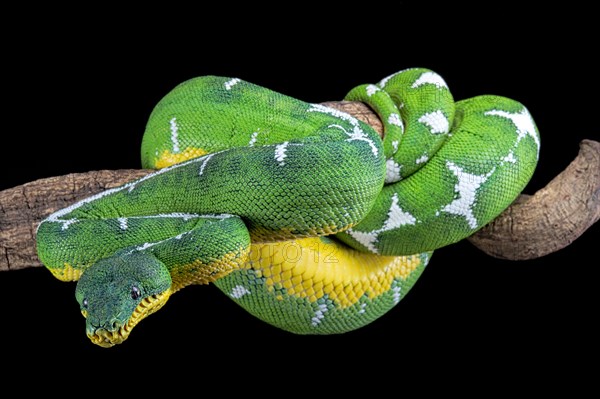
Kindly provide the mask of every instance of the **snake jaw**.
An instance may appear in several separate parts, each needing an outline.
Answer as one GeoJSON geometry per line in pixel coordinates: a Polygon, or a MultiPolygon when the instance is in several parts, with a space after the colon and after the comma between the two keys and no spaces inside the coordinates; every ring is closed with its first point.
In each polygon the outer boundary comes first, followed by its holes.
{"type": "Polygon", "coordinates": [[[121,343],[126,339],[129,333],[127,331],[124,335],[125,329],[121,328],[116,331],[108,331],[104,329],[98,329],[95,333],[88,336],[93,343],[102,347],[108,348],[121,343]]]}
{"type": "Polygon", "coordinates": [[[137,305],[127,323],[122,326],[118,326],[113,330],[108,330],[104,328],[98,328],[93,331],[87,333],[88,338],[95,344],[103,347],[108,348],[121,343],[126,340],[134,327],[143,319],[159,310],[167,302],[172,292],[171,288],[166,291],[146,297],[137,305]]]}

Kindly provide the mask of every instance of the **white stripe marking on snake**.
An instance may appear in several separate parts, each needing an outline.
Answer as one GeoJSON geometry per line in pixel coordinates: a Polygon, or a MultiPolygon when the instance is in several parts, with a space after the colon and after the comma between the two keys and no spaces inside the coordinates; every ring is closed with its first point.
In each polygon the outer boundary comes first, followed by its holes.
{"type": "Polygon", "coordinates": [[[400,208],[399,203],[398,195],[399,194],[395,193],[392,198],[392,203],[389,211],[388,212],[388,218],[383,226],[382,231],[388,231],[400,227],[404,225],[414,225],[416,222],[416,218],[409,213],[404,211],[400,208]]]}
{"type": "Polygon", "coordinates": [[[360,308],[358,312],[360,314],[361,314],[365,313],[366,309],[365,309],[367,305],[366,303],[362,303],[360,304],[360,308]]]}
{"type": "Polygon", "coordinates": [[[484,113],[486,116],[490,115],[503,117],[512,121],[517,130],[516,131],[518,136],[515,146],[527,135],[533,139],[537,147],[537,153],[539,159],[540,141],[536,131],[535,124],[528,110],[524,107],[519,113],[512,113],[501,110],[491,110],[484,113]]]}
{"type": "MultiPolygon", "coordinates": [[[[154,242],[147,242],[127,252],[126,254],[130,254],[134,252],[135,251],[142,251],[155,246],[174,239],[181,240],[185,235],[189,235],[194,232],[192,231],[189,231],[181,233],[179,235],[154,242]]],[[[193,234],[190,239],[194,239],[193,234]]]]}
{"type": "Polygon", "coordinates": [[[124,217],[120,217],[122,218],[118,218],[119,224],[120,229],[123,230],[127,230],[128,226],[128,219],[124,217]]]}
{"type": "Polygon", "coordinates": [[[408,68],[401,71],[399,71],[388,76],[382,79],[378,84],[379,87],[382,88],[388,83],[388,81],[398,75],[411,70],[415,69],[417,68],[408,68]]]}
{"type": "Polygon", "coordinates": [[[350,123],[355,127],[358,127],[359,125],[358,119],[357,119],[349,114],[339,110],[319,104],[311,104],[311,105],[307,112],[319,112],[331,115],[338,118],[350,123]]]}
{"type": "Polygon", "coordinates": [[[414,89],[419,87],[425,84],[431,84],[435,85],[439,89],[444,88],[448,88],[447,84],[442,77],[438,74],[434,72],[424,72],[413,84],[411,87],[414,89]]]}
{"type": "Polygon", "coordinates": [[[401,166],[392,159],[388,159],[386,162],[386,170],[385,183],[387,184],[396,182],[401,180],[401,177],[400,172],[401,166]]]}
{"type": "Polygon", "coordinates": [[[503,158],[502,157],[502,161],[507,162],[513,163],[513,164],[517,162],[517,160],[514,155],[513,151],[510,151],[508,155],[503,158]]]}
{"type": "Polygon", "coordinates": [[[321,323],[325,316],[325,314],[328,310],[327,305],[325,304],[320,304],[319,303],[318,308],[315,312],[315,316],[311,318],[311,322],[312,326],[316,326],[321,323]]]}
{"type": "Polygon", "coordinates": [[[352,133],[348,133],[349,137],[346,141],[363,141],[367,142],[370,146],[373,154],[376,156],[378,155],[378,149],[372,139],[371,139],[361,130],[357,130],[356,127],[352,133]]]}
{"type": "Polygon", "coordinates": [[[427,155],[425,154],[415,160],[415,162],[416,164],[420,164],[428,161],[429,159],[427,155]]]}
{"type": "Polygon", "coordinates": [[[248,146],[251,147],[253,147],[256,142],[257,138],[257,137],[259,133],[258,131],[252,133],[248,146]]]}
{"type": "Polygon", "coordinates": [[[338,118],[351,124],[353,128],[352,132],[350,132],[341,125],[333,124],[329,125],[329,127],[335,127],[343,130],[349,137],[346,141],[353,141],[355,140],[367,142],[370,146],[374,156],[378,156],[378,149],[373,141],[361,128],[358,119],[346,113],[333,108],[327,107],[320,104],[311,104],[311,106],[306,112],[319,112],[328,114],[338,118]]]}
{"type": "Polygon", "coordinates": [[[231,90],[232,87],[237,84],[242,80],[238,78],[234,78],[226,82],[225,83],[224,85],[226,90],[231,90]]]}
{"type": "Polygon", "coordinates": [[[211,154],[208,154],[203,161],[200,167],[199,174],[201,177],[209,160],[213,157],[215,153],[211,154]]]}
{"type": "Polygon", "coordinates": [[[396,192],[392,198],[392,203],[388,212],[387,218],[382,228],[368,232],[363,232],[350,229],[346,230],[353,238],[368,249],[373,253],[377,254],[378,250],[374,245],[377,240],[380,233],[398,228],[405,225],[414,225],[418,220],[408,212],[403,211],[399,204],[398,194],[396,192]]]}
{"type": "Polygon", "coordinates": [[[49,216],[38,225],[36,232],[44,222],[57,222],[65,224],[66,223],[71,224],[77,221],[77,219],[63,220],[59,219],[62,217],[89,203],[124,190],[128,190],[130,192],[140,183],[153,177],[190,164],[201,162],[207,158],[224,151],[220,151],[211,154],[196,158],[170,166],[149,174],[137,180],[130,182],[118,187],[106,190],[86,198],[76,203],[55,212],[49,216]]]}
{"type": "Polygon", "coordinates": [[[231,292],[229,296],[235,299],[238,299],[242,297],[251,293],[247,288],[241,285],[238,285],[234,287],[233,288],[231,292]]]}
{"type": "Polygon", "coordinates": [[[391,113],[388,118],[388,123],[402,128],[403,130],[404,128],[404,126],[399,114],[395,113],[391,113]]]}
{"type": "Polygon", "coordinates": [[[172,213],[141,216],[131,216],[127,219],[143,219],[166,218],[180,218],[186,221],[191,219],[198,218],[217,219],[221,220],[233,217],[233,215],[227,214],[200,214],[177,212],[172,213]]]}
{"type": "Polygon", "coordinates": [[[401,286],[397,285],[395,285],[392,287],[393,295],[393,300],[395,304],[398,304],[400,302],[401,298],[401,286]]]}
{"type": "Polygon", "coordinates": [[[279,164],[279,165],[284,167],[285,163],[284,161],[287,155],[286,154],[287,147],[289,143],[287,141],[283,143],[276,146],[275,151],[275,159],[279,164]]]}
{"type": "Polygon", "coordinates": [[[449,129],[449,122],[448,120],[441,110],[438,110],[425,114],[418,119],[418,123],[419,122],[428,126],[431,133],[434,134],[444,134],[448,133],[449,129]]]}
{"type": "Polygon", "coordinates": [[[354,128],[353,132],[348,132],[342,125],[332,124],[327,127],[334,127],[342,130],[350,137],[345,141],[363,141],[367,142],[370,146],[374,156],[378,156],[378,149],[372,139],[369,138],[363,131],[358,128],[354,128]]]}
{"type": "Polygon", "coordinates": [[[366,88],[366,95],[370,97],[378,91],[380,91],[380,88],[375,85],[371,84],[368,84],[366,88]]]}
{"type": "Polygon", "coordinates": [[[179,153],[180,149],[179,147],[178,136],[178,126],[176,121],[176,117],[174,117],[170,120],[171,140],[172,144],[173,142],[173,153],[179,153]]]}
{"type": "Polygon", "coordinates": [[[476,193],[480,186],[485,183],[495,170],[495,166],[491,171],[484,175],[477,175],[465,172],[462,168],[450,161],[446,161],[447,168],[457,177],[457,182],[454,189],[459,196],[448,204],[443,207],[441,211],[465,217],[469,227],[473,229],[477,227],[477,221],[473,213],[473,207],[476,201],[476,193]]]}
{"type": "Polygon", "coordinates": [[[69,228],[70,225],[79,221],[78,219],[74,218],[73,219],[63,220],[60,221],[62,224],[61,230],[65,230],[69,228]]]}

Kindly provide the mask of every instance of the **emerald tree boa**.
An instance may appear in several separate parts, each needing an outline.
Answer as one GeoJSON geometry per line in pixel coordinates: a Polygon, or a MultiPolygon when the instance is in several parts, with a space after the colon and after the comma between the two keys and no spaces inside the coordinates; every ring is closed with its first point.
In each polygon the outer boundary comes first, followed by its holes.
{"type": "MultiPolygon", "coordinates": [[[[124,341],[139,321],[162,307],[173,293],[188,285],[212,283],[253,315],[277,327],[299,334],[335,334],[361,328],[394,307],[415,283],[429,261],[434,250],[466,238],[502,212],[516,198],[532,176],[541,144],[533,118],[522,104],[503,97],[486,95],[455,102],[443,78],[431,70],[416,68],[398,72],[374,84],[361,85],[351,90],[345,99],[365,102],[377,112],[385,127],[383,140],[371,127],[343,112],[321,105],[307,103],[238,79],[213,76],[199,77],[179,84],[157,104],[148,121],[141,147],[143,167],[158,170],[152,174],[85,199],[52,214],[40,224],[37,233],[38,256],[57,279],[77,282],[76,298],[86,319],[86,334],[96,344],[109,347],[124,341]]],[[[202,303],[197,314],[189,317],[202,317],[202,303]]]]}

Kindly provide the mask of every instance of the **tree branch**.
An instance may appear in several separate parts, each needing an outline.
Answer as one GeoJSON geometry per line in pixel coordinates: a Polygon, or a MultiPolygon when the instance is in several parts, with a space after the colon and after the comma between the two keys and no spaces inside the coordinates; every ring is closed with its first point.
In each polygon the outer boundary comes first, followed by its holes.
{"type": "Polygon", "coordinates": [[[0,271],[18,269],[42,265],[37,257],[35,235],[38,223],[52,213],[77,201],[94,194],[123,184],[131,180],[139,178],[151,172],[151,170],[104,170],[79,173],[42,179],[9,189],[0,191],[0,255],[0,271]]]}
{"type": "MultiPolygon", "coordinates": [[[[554,179],[545,187],[532,196],[522,195],[494,221],[469,238],[472,243],[489,255],[506,259],[532,259],[558,250],[568,245],[600,218],[600,143],[585,139],[580,146],[580,153],[567,169],[554,179]]],[[[35,232],[38,223],[53,212],[94,194],[149,174],[152,170],[101,170],[41,179],[0,192],[0,271],[12,270],[41,265],[36,254],[35,232]]],[[[377,115],[362,102],[327,102],[323,104],[346,112],[372,126],[379,134],[383,135],[383,127],[377,115]]]]}
{"type": "Polygon", "coordinates": [[[514,203],[495,219],[468,239],[472,243],[487,254],[503,259],[522,260],[540,257],[564,248],[580,236],[600,218],[600,142],[584,140],[580,144],[579,154],[571,164],[545,187],[536,192],[533,196],[521,195],[514,203]]]}

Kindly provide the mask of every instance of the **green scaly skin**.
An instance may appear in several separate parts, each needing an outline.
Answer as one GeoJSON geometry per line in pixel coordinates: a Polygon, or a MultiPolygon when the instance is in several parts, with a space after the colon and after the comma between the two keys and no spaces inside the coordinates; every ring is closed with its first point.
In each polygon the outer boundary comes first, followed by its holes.
{"type": "Polygon", "coordinates": [[[534,171],[540,146],[537,129],[527,110],[518,102],[498,96],[481,96],[455,103],[442,77],[427,69],[409,69],[386,78],[375,85],[363,85],[353,89],[345,99],[366,102],[380,115],[386,129],[383,142],[372,128],[347,114],[316,104],[309,104],[237,79],[208,76],[185,81],[162,99],[151,114],[142,143],[143,167],[162,169],[143,178],[86,199],[51,215],[39,225],[37,236],[39,258],[61,280],[79,280],[75,295],[87,320],[87,335],[97,344],[108,347],[125,340],[134,326],[143,318],[160,308],[172,293],[187,285],[212,282],[253,315],[288,331],[305,334],[340,333],[362,327],[391,309],[416,281],[426,265],[433,250],[465,238],[498,215],[520,194],[534,171]],[[290,244],[298,251],[290,257],[290,244]]]}

